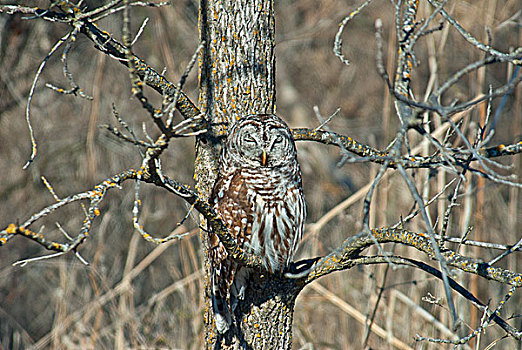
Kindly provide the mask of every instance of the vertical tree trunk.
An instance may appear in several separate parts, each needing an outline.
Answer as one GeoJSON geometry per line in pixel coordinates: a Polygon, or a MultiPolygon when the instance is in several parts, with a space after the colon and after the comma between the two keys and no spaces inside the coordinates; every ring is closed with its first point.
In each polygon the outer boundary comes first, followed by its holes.
{"type": "Polygon", "coordinates": [[[200,108],[213,118],[213,122],[221,122],[225,124],[223,131],[232,118],[240,118],[246,114],[257,113],[273,113],[275,104],[275,24],[272,1],[262,0],[227,0],[223,1],[211,0],[201,0],[200,11],[200,37],[206,43],[200,66],[200,108]]]}
{"type": "MultiPolygon", "coordinates": [[[[200,108],[211,121],[211,132],[198,140],[196,146],[197,154],[195,170],[195,177],[198,190],[204,198],[208,198],[216,176],[220,143],[226,134],[230,123],[247,115],[257,113],[273,113],[275,109],[275,25],[272,1],[260,0],[202,0],[200,6],[200,37],[206,43],[200,59],[200,108]]],[[[255,276],[245,298],[235,310],[236,321],[230,330],[223,336],[216,331],[213,317],[209,274],[210,268],[207,252],[207,233],[202,231],[201,237],[204,246],[205,288],[205,331],[207,348],[287,349],[291,349],[291,334],[293,310],[297,291],[295,283],[276,276],[255,276]]]]}

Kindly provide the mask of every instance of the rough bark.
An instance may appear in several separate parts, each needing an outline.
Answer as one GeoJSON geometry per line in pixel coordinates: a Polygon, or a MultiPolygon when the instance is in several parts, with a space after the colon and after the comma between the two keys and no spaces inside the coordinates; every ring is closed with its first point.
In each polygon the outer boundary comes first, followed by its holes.
{"type": "Polygon", "coordinates": [[[292,328],[295,299],[304,283],[297,284],[292,280],[280,276],[268,275],[256,275],[252,280],[244,301],[240,302],[234,314],[236,320],[232,329],[223,335],[216,332],[212,324],[207,323],[207,348],[234,349],[291,349],[292,343],[292,328]]]}
{"type": "Polygon", "coordinates": [[[200,108],[211,118],[213,123],[222,123],[215,130],[220,134],[224,131],[231,120],[253,113],[270,113],[274,111],[275,101],[275,22],[272,1],[255,0],[227,1],[202,0],[200,11],[200,31],[201,39],[206,43],[200,66],[200,108]]]}
{"type": "MultiPolygon", "coordinates": [[[[200,35],[205,44],[200,60],[200,109],[210,120],[211,132],[197,141],[196,178],[197,188],[204,199],[208,197],[216,176],[217,163],[220,143],[227,131],[229,125],[237,119],[253,113],[273,113],[275,108],[275,22],[272,1],[256,0],[226,1],[202,0],[200,10],[200,35]]],[[[204,248],[205,284],[205,329],[207,348],[291,349],[292,319],[296,294],[294,283],[274,276],[256,275],[251,286],[235,311],[236,322],[225,335],[219,334],[215,328],[213,316],[209,278],[210,264],[207,257],[206,232],[202,232],[201,236],[204,248]]]]}

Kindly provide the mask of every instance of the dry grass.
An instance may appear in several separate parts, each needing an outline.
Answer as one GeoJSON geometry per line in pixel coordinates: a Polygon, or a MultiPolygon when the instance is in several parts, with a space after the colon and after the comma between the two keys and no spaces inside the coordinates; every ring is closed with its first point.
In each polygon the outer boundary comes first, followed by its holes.
{"type": "MultiPolygon", "coordinates": [[[[19,237],[0,249],[0,348],[24,349],[35,342],[41,348],[66,349],[138,349],[161,348],[200,349],[203,341],[201,254],[195,213],[178,231],[191,233],[182,240],[156,247],[142,240],[132,227],[133,187],[129,185],[109,194],[101,206],[102,215],[80,252],[90,264],[86,266],[72,255],[16,267],[11,264],[19,259],[46,254],[41,248],[19,237]]],[[[140,134],[144,121],[153,135],[154,127],[131,95],[128,74],[122,66],[92,48],[92,44],[82,37],[70,53],[69,68],[82,88],[96,99],[92,102],[58,94],[43,87],[43,82],[66,85],[58,55],[51,59],[43,74],[32,105],[32,120],[39,146],[37,161],[27,170],[21,170],[31,151],[24,115],[26,97],[38,64],[65,30],[61,25],[0,14],[0,227],[24,219],[54,200],[39,178],[44,174],[60,197],[85,190],[118,171],[139,165],[137,149],[109,135],[97,126],[115,122],[110,113],[114,102],[121,116],[140,134]]],[[[340,108],[342,113],[331,122],[331,129],[377,147],[384,147],[393,137],[398,125],[391,99],[375,68],[374,20],[381,17],[384,23],[388,72],[394,71],[395,41],[392,6],[386,1],[373,4],[348,26],[343,37],[344,50],[352,65],[346,68],[331,52],[338,22],[357,5],[352,1],[306,1],[276,2],[278,95],[277,110],[292,126],[318,126],[312,108],[316,104],[325,116],[340,108]]],[[[375,349],[393,349],[388,340],[395,339],[414,349],[438,349],[444,346],[415,343],[411,338],[416,335],[448,337],[449,315],[445,307],[420,300],[429,293],[443,298],[441,284],[421,272],[405,269],[390,269],[383,283],[385,266],[361,268],[328,276],[303,291],[297,302],[294,327],[294,348],[360,349],[366,330],[363,322],[347,311],[351,307],[364,317],[372,312],[382,283],[385,289],[373,322],[386,332],[386,338],[372,332],[368,344],[375,349]],[[427,317],[427,311],[441,321],[440,325],[427,317]]],[[[319,221],[325,214],[368,184],[378,167],[367,164],[336,165],[340,158],[338,150],[319,145],[302,143],[298,146],[307,202],[309,230],[296,259],[324,254],[361,228],[361,197],[334,213],[328,222],[319,221]]],[[[158,70],[167,67],[167,77],[176,82],[198,44],[196,1],[184,1],[159,9],[134,11],[135,29],[146,15],[151,19],[135,51],[158,70]]],[[[511,245],[520,239],[521,190],[468,178],[469,196],[461,198],[450,226],[451,236],[461,236],[468,223],[475,227],[469,238],[511,245]]],[[[416,95],[423,96],[433,71],[433,62],[437,63],[436,81],[443,82],[449,75],[484,54],[469,46],[452,27],[422,39],[416,51],[419,62],[411,84],[416,95]]],[[[485,25],[491,26],[493,46],[503,51],[522,45],[522,30],[506,20],[522,8],[518,1],[450,1],[447,6],[464,27],[485,42],[485,25]]],[[[149,186],[144,188],[142,221],[149,232],[167,236],[186,213],[188,207],[177,198],[149,186]]],[[[378,188],[371,217],[374,226],[392,225],[406,215],[414,202],[401,179],[391,173],[378,188]]],[[[513,68],[500,63],[468,76],[453,87],[450,95],[468,99],[486,91],[488,84],[503,85],[513,68]]],[[[491,144],[511,143],[522,135],[522,87],[518,87],[507,101],[491,144]]],[[[166,174],[182,182],[192,183],[193,139],[177,141],[162,158],[166,174]]],[[[81,224],[81,207],[77,206],[55,212],[43,222],[40,230],[62,240],[54,223],[59,222],[67,231],[75,232],[81,224]]],[[[494,306],[506,292],[506,287],[456,273],[454,278],[494,306]]],[[[481,320],[464,300],[455,298],[460,317],[468,322],[481,320]]],[[[100,22],[101,27],[118,37],[122,30],[119,16],[100,22]]],[[[522,300],[518,292],[503,311],[503,317],[521,313],[522,300]]],[[[480,338],[480,350],[503,334],[494,325],[480,338]]],[[[449,180],[439,173],[425,188],[430,197],[449,180]]],[[[462,252],[489,260],[499,252],[462,247],[462,252]]],[[[184,91],[197,102],[197,73],[193,71],[184,91]]],[[[513,271],[522,271],[522,261],[514,254],[500,263],[513,271]]],[[[465,125],[477,124],[481,112],[477,107],[463,115],[465,125]]],[[[429,210],[432,218],[440,217],[447,201],[440,199],[429,210]]],[[[387,247],[391,252],[426,259],[404,247],[387,247]]],[[[521,344],[503,339],[496,348],[514,349],[521,344]]],[[[521,156],[514,158],[515,173],[521,175],[521,156]]],[[[422,1],[420,13],[425,18],[431,9],[422,1]]],[[[423,184],[429,172],[419,171],[416,179],[423,184]]],[[[414,221],[408,228],[422,230],[422,222],[414,221]]],[[[157,102],[160,98],[148,90],[147,95],[157,102]]],[[[521,329],[520,317],[510,323],[521,329]]],[[[459,335],[470,331],[464,326],[459,335]]]]}

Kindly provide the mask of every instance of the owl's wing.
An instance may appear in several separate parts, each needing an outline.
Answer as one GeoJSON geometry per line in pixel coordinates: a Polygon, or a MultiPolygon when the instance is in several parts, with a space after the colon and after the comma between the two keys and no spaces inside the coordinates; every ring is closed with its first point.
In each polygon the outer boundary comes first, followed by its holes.
{"type": "MultiPolygon", "coordinates": [[[[231,173],[218,178],[214,186],[210,200],[216,210],[224,222],[230,233],[240,246],[243,246],[246,239],[248,241],[251,234],[254,214],[254,204],[249,196],[249,191],[242,177],[241,171],[238,169],[231,173]]],[[[221,245],[224,253],[223,259],[227,257],[226,251],[219,241],[219,239],[216,234],[210,232],[210,250],[217,248],[221,245]]]]}
{"type": "MultiPolygon", "coordinates": [[[[214,186],[212,193],[211,200],[215,208],[229,230],[230,233],[240,246],[244,247],[245,240],[249,239],[251,234],[253,217],[253,206],[248,197],[248,190],[242,178],[240,170],[237,170],[233,172],[219,176],[214,186]]],[[[227,331],[231,323],[230,296],[230,290],[238,268],[237,264],[232,260],[227,258],[228,254],[225,248],[215,233],[209,232],[209,252],[212,264],[213,301],[216,324],[219,332],[223,333],[227,331]]]]}
{"type": "Polygon", "coordinates": [[[289,253],[287,256],[286,265],[289,264],[293,256],[296,252],[299,246],[302,236],[304,232],[304,227],[306,215],[306,206],[304,201],[303,190],[299,182],[298,186],[294,186],[287,191],[288,203],[292,203],[287,207],[289,207],[288,214],[290,217],[292,223],[292,227],[291,229],[293,234],[289,243],[289,253]]]}

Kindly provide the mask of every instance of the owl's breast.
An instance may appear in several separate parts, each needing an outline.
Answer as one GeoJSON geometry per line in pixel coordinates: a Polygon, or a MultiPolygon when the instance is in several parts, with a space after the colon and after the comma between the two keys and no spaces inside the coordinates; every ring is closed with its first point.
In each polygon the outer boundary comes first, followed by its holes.
{"type": "Polygon", "coordinates": [[[276,170],[269,168],[262,168],[253,170],[249,169],[243,169],[243,178],[248,189],[257,195],[261,196],[265,200],[281,199],[285,194],[287,188],[297,184],[300,179],[295,176],[289,176],[289,174],[280,170],[276,170]]]}
{"type": "Polygon", "coordinates": [[[247,197],[253,211],[251,233],[246,243],[246,248],[258,255],[263,256],[267,270],[273,272],[282,270],[289,262],[296,250],[298,241],[302,235],[305,213],[301,187],[297,181],[289,181],[288,177],[272,172],[256,172],[255,177],[249,175],[244,177],[247,189],[247,197]]]}

